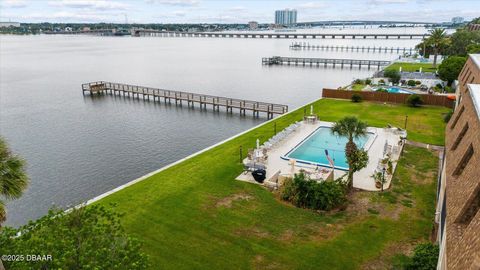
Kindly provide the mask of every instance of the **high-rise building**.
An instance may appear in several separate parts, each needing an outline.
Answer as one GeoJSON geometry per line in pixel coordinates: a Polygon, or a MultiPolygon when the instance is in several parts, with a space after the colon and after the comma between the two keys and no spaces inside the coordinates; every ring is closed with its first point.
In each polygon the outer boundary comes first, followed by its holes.
{"type": "Polygon", "coordinates": [[[291,25],[296,24],[297,20],[297,12],[295,9],[289,10],[291,9],[287,9],[283,10],[279,10],[275,11],[275,24],[280,25],[291,25]]]}

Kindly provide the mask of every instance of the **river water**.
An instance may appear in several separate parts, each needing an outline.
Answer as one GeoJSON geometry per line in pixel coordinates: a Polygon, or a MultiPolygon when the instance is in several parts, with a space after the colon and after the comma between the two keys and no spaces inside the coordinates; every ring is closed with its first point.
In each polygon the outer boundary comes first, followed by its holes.
{"type": "MultiPolygon", "coordinates": [[[[206,111],[110,96],[91,97],[82,95],[80,84],[98,80],[117,82],[286,104],[292,109],[320,97],[322,87],[338,87],[349,83],[354,79],[371,75],[375,69],[285,66],[262,66],[260,58],[274,55],[285,56],[391,60],[397,58],[397,54],[311,50],[306,52],[289,50],[292,39],[251,39],[130,37],[56,36],[39,35],[35,36],[0,36],[0,135],[6,139],[14,152],[26,159],[31,183],[22,198],[7,203],[8,217],[6,225],[17,226],[44,215],[51,206],[64,207],[75,205],[263,122],[265,117],[240,116],[237,111],[230,115],[223,111],[213,112],[210,108],[206,111]]],[[[300,40],[316,45],[339,45],[413,47],[419,40],[358,40],[346,39],[300,40]]],[[[420,32],[425,28],[409,29],[390,29],[386,32],[420,32]]],[[[384,29],[363,29],[358,31],[387,31],[384,29]]],[[[335,31],[351,32],[347,29],[329,29],[335,31]]]]}

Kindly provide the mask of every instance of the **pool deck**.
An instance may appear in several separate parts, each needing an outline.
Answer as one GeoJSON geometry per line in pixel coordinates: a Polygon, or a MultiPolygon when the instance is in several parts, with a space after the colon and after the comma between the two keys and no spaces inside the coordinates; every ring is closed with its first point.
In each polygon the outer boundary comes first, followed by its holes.
{"type": "MultiPolygon", "coordinates": [[[[279,175],[289,177],[294,173],[298,173],[301,169],[313,172],[317,166],[313,165],[296,162],[294,167],[288,160],[281,159],[304,139],[321,126],[330,127],[334,124],[331,122],[318,121],[314,124],[302,122],[299,128],[269,150],[268,151],[268,158],[266,164],[266,179],[263,185],[270,186],[275,186],[279,175]]],[[[386,142],[397,150],[392,152],[393,170],[394,172],[403,144],[399,147],[400,135],[395,133],[394,129],[369,127],[367,131],[376,134],[372,138],[367,141],[365,147],[369,155],[369,161],[366,167],[354,174],[353,183],[354,188],[371,191],[379,191],[380,189],[375,186],[375,182],[372,176],[379,163],[379,160],[384,159],[384,151],[386,142]]],[[[235,179],[242,181],[246,181],[252,183],[256,183],[250,173],[243,173],[235,179]]],[[[334,171],[334,178],[336,179],[345,175],[347,171],[336,169],[334,171]]],[[[383,189],[388,189],[392,177],[386,174],[386,182],[383,189]]],[[[327,170],[332,168],[325,167],[327,170]]]]}

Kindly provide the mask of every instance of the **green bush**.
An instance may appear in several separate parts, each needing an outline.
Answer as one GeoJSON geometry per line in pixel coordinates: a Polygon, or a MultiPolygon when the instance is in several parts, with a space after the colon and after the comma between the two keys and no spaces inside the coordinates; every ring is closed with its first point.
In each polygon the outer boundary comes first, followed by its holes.
{"type": "Polygon", "coordinates": [[[420,85],[421,83],[421,81],[417,81],[419,80],[415,81],[415,85],[420,85]]]}
{"type": "Polygon", "coordinates": [[[432,270],[436,269],[438,260],[439,253],[439,249],[438,245],[434,245],[431,243],[422,243],[415,247],[413,256],[405,264],[404,269],[409,270],[428,270],[432,269],[432,270]]]}
{"type": "Polygon", "coordinates": [[[407,99],[407,104],[412,107],[418,107],[422,105],[423,104],[423,100],[422,99],[419,95],[415,94],[411,94],[407,99]]]}
{"type": "Polygon", "coordinates": [[[396,85],[400,80],[401,76],[400,73],[396,70],[390,69],[386,69],[384,72],[384,76],[390,79],[388,80],[396,85]]]}
{"type": "Polygon", "coordinates": [[[362,101],[362,96],[360,94],[354,93],[351,97],[352,102],[353,102],[357,103],[362,101]]]}
{"type": "Polygon", "coordinates": [[[365,84],[365,82],[364,81],[360,79],[356,79],[356,81],[355,79],[353,83],[356,84],[365,84]]]}
{"type": "Polygon", "coordinates": [[[408,80],[407,84],[408,86],[412,86],[412,87],[416,85],[414,84],[416,84],[414,80],[408,80]]]}
{"type": "Polygon", "coordinates": [[[298,207],[320,210],[330,210],[346,202],[345,185],[338,181],[325,181],[319,182],[307,179],[304,173],[295,174],[294,179],[287,179],[284,184],[281,190],[281,198],[286,201],[288,201],[298,207]]]}
{"type": "Polygon", "coordinates": [[[385,80],[381,79],[379,80],[379,84],[385,84],[385,80]]]}
{"type": "Polygon", "coordinates": [[[365,82],[366,85],[370,85],[372,83],[371,79],[366,79],[365,82]]]}
{"type": "Polygon", "coordinates": [[[436,86],[437,88],[442,89],[444,88],[442,84],[441,83],[437,83],[436,86]]]}
{"type": "Polygon", "coordinates": [[[388,92],[388,90],[384,88],[379,88],[379,89],[375,91],[377,92],[388,92]]]}
{"type": "Polygon", "coordinates": [[[455,91],[455,89],[449,86],[445,86],[444,90],[446,91],[444,92],[450,93],[454,93],[455,91]]]}

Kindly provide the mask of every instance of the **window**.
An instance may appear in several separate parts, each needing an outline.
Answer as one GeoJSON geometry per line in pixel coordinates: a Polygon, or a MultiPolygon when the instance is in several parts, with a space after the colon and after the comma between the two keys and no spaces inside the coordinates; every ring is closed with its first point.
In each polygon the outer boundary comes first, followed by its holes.
{"type": "Polygon", "coordinates": [[[463,113],[465,109],[463,105],[462,108],[460,110],[452,123],[451,127],[449,128],[453,129],[456,125],[459,120],[459,119],[463,113]]]}
{"type": "Polygon", "coordinates": [[[461,212],[457,218],[455,222],[464,225],[468,226],[479,210],[480,208],[480,185],[477,185],[477,187],[467,202],[464,208],[461,212]]]}
{"type": "Polygon", "coordinates": [[[454,143],[451,148],[452,151],[456,149],[465,135],[469,128],[469,126],[467,122],[462,129],[454,143]]]}
{"type": "Polygon", "coordinates": [[[453,173],[453,176],[457,177],[460,176],[468,164],[474,153],[473,145],[471,143],[470,145],[457,166],[457,167],[453,173]]]}

